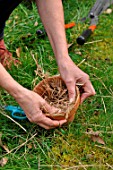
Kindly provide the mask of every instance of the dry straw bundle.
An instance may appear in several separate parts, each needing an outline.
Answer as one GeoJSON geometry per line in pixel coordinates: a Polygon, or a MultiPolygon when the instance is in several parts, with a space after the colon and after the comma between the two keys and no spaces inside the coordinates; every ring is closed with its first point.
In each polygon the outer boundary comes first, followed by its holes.
{"type": "Polygon", "coordinates": [[[72,103],[69,102],[68,93],[68,92],[67,88],[64,82],[60,76],[55,76],[51,77],[44,79],[37,85],[36,84],[35,88],[32,90],[37,93],[49,103],[50,105],[60,109],[62,111],[59,113],[57,112],[53,114],[51,114],[45,111],[46,116],[51,118],[52,119],[57,120],[61,120],[65,118],[70,122],[73,121],[75,114],[79,106],[80,102],[80,94],[79,90],[77,86],[75,87],[76,91],[76,94],[75,101],[72,103]]]}

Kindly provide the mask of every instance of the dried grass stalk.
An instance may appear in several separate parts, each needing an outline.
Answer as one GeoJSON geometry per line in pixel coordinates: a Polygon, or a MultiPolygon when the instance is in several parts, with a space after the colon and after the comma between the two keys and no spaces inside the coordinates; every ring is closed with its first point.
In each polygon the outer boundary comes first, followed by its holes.
{"type": "MultiPolygon", "coordinates": [[[[77,86],[75,87],[76,93],[75,101],[72,103],[69,102],[68,91],[66,86],[64,82],[60,76],[54,76],[52,77],[51,77],[44,79],[37,85],[35,87],[33,90],[34,91],[37,93],[49,103],[50,105],[55,107],[61,109],[61,111],[59,114],[58,112],[51,115],[51,114],[46,111],[45,112],[46,116],[50,117],[51,118],[56,120],[60,120],[65,118],[69,121],[72,121],[74,118],[75,113],[79,106],[80,102],[80,95],[79,90],[77,86]]],[[[44,112],[44,109],[43,110],[44,112]]]]}

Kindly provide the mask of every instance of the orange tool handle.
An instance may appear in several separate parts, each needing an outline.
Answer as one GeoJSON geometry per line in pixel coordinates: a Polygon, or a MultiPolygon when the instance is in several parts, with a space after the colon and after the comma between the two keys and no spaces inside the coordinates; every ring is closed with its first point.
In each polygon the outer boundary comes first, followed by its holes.
{"type": "Polygon", "coordinates": [[[75,22],[70,22],[72,23],[65,24],[65,29],[71,28],[75,26],[76,25],[75,22]]]}
{"type": "Polygon", "coordinates": [[[83,45],[91,35],[94,31],[96,29],[96,25],[93,25],[89,26],[89,28],[87,30],[83,31],[83,33],[77,38],[77,42],[79,45],[83,45]]]}
{"type": "Polygon", "coordinates": [[[92,31],[92,32],[96,29],[96,25],[93,25],[89,26],[89,29],[93,30],[92,31]]]}

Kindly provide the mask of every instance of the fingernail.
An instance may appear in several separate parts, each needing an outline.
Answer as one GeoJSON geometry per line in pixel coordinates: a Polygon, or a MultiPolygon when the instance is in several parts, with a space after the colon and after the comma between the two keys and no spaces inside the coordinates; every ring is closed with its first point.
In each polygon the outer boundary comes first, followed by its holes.
{"type": "Polygon", "coordinates": [[[61,109],[58,109],[58,113],[61,113],[61,109]]]}
{"type": "Polygon", "coordinates": [[[74,102],[74,99],[72,97],[69,101],[70,103],[74,102]]]}
{"type": "Polygon", "coordinates": [[[61,113],[61,109],[57,109],[57,107],[54,111],[54,113],[58,113],[57,114],[61,113]]]}

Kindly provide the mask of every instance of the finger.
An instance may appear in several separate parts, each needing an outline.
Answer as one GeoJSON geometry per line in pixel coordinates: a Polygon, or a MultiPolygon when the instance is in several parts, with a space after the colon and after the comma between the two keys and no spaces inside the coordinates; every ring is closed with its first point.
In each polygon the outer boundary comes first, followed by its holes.
{"type": "Polygon", "coordinates": [[[52,120],[44,115],[42,120],[43,121],[36,123],[42,127],[44,127],[46,129],[52,129],[58,127],[59,127],[59,124],[61,126],[68,121],[66,119],[58,121],[56,120],[52,120]]]}
{"type": "MultiPolygon", "coordinates": [[[[61,126],[66,123],[67,123],[67,120],[66,119],[58,121],[57,122],[61,123],[59,125],[61,126]]],[[[58,126],[58,125],[57,124],[57,126],[58,126]]]]}
{"type": "Polygon", "coordinates": [[[84,100],[91,96],[89,93],[83,93],[81,96],[81,102],[80,103],[82,104],[84,100]]]}
{"type": "Polygon", "coordinates": [[[45,125],[46,124],[40,123],[36,124],[43,128],[47,130],[52,129],[50,127],[45,125]]]}
{"type": "Polygon", "coordinates": [[[65,119],[57,121],[59,120],[53,120],[45,116],[44,117],[42,122],[47,126],[54,127],[58,127],[60,123],[60,127],[61,126],[68,121],[65,119]]]}
{"type": "Polygon", "coordinates": [[[52,106],[46,102],[45,102],[42,107],[43,110],[41,110],[52,115],[53,114],[61,111],[61,109],[56,108],[53,106],[52,106]]]}
{"type": "Polygon", "coordinates": [[[75,87],[75,82],[73,81],[71,81],[67,83],[66,84],[68,90],[69,100],[71,104],[75,99],[76,94],[75,87]]]}
{"type": "Polygon", "coordinates": [[[83,87],[84,91],[84,93],[82,93],[81,98],[81,102],[82,104],[84,100],[89,97],[95,95],[95,91],[90,81],[87,81],[83,87]]]}

